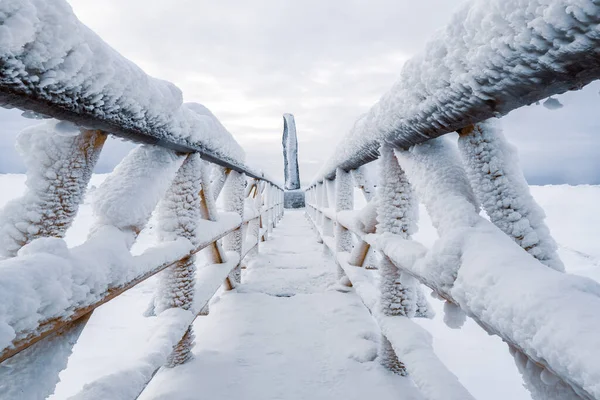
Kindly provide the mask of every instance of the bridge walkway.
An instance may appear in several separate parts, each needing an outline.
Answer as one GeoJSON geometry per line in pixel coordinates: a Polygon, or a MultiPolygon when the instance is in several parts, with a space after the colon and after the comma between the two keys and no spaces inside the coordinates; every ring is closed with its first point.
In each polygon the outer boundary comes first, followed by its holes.
{"type": "Polygon", "coordinates": [[[160,370],[139,399],[201,399],[207,396],[214,400],[227,399],[309,399],[318,400],[375,398],[379,400],[422,399],[410,379],[396,375],[384,369],[376,360],[379,332],[368,311],[354,291],[336,283],[336,269],[333,259],[323,252],[323,245],[318,244],[302,210],[287,211],[281,223],[274,230],[270,240],[261,244],[260,253],[250,260],[243,276],[243,284],[233,291],[223,293],[212,301],[209,315],[198,319],[194,326],[196,341],[193,360],[176,368],[160,370]]]}

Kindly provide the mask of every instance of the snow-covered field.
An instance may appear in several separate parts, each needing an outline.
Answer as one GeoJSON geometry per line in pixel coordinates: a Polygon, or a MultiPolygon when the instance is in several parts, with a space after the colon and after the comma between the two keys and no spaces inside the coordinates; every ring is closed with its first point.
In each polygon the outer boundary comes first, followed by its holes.
{"type": "MultiPolygon", "coordinates": [[[[98,309],[94,314],[76,345],[68,367],[61,375],[61,380],[52,399],[64,399],[77,392],[84,384],[102,376],[130,366],[148,350],[148,343],[153,333],[152,319],[144,318],[142,314],[148,305],[154,288],[152,279],[98,309]]],[[[506,345],[496,337],[490,337],[470,319],[461,329],[453,330],[444,325],[442,303],[430,299],[437,314],[434,320],[418,320],[434,335],[434,347],[439,356],[476,398],[496,400],[505,399],[525,400],[531,398],[522,386],[522,381],[506,345]]],[[[546,212],[548,224],[560,247],[559,252],[569,272],[579,274],[600,281],[600,247],[596,246],[600,235],[600,216],[595,210],[600,199],[600,186],[564,186],[531,187],[533,195],[546,212]]],[[[90,206],[86,203],[81,206],[77,219],[67,235],[67,242],[72,246],[82,243],[93,220],[90,206]]],[[[24,192],[25,175],[0,175],[0,206],[24,192]]],[[[236,321],[229,321],[225,314],[214,329],[202,329],[197,341],[205,344],[217,342],[236,321]]],[[[419,230],[414,239],[430,246],[437,237],[425,211],[421,207],[419,230]]],[[[142,234],[136,247],[138,251],[152,243],[152,233],[148,230],[142,234]]],[[[293,280],[280,283],[283,291],[295,289],[287,287],[294,282],[292,270],[280,275],[282,280],[288,277],[293,280]]],[[[97,185],[104,179],[104,175],[95,175],[92,179],[92,185],[97,185]]],[[[314,241],[314,236],[304,235],[301,240],[314,241]]],[[[264,345],[276,346],[278,339],[274,334],[273,342],[264,345]]],[[[256,290],[261,290],[259,281],[254,276],[256,290]]],[[[332,274],[323,272],[323,279],[329,279],[332,274]]]]}

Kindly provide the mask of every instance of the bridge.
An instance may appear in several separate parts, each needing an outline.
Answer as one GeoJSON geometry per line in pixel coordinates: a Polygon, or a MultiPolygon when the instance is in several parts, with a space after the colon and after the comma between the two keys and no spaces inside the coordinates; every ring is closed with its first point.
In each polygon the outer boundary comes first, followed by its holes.
{"type": "Polygon", "coordinates": [[[403,68],[399,81],[353,127],[305,190],[306,209],[285,211],[283,185],[244,162],[244,151],[223,125],[203,105],[184,103],[178,87],[150,77],[82,25],[64,0],[9,0],[0,4],[0,104],[47,121],[20,134],[17,144],[28,165],[27,193],[5,206],[0,215],[0,399],[43,399],[52,394],[77,340],[95,310],[154,276],[158,282],[146,315],[153,320],[152,348],[133,368],[119,369],[88,384],[71,399],[195,399],[208,392],[212,398],[293,399],[352,398],[456,400],[475,398],[435,354],[430,335],[416,321],[432,314],[425,288],[457,314],[473,319],[485,332],[503,339],[533,399],[600,399],[600,312],[600,284],[565,272],[541,210],[531,196],[512,149],[503,136],[497,119],[511,111],[600,79],[600,2],[592,0],[476,1],[466,4],[453,18],[451,25],[403,68]],[[77,213],[108,134],[140,143],[93,193],[94,223],[84,244],[69,248],[63,239],[77,213]],[[414,239],[418,201],[425,206],[439,237],[429,249],[414,239]],[[138,254],[131,251],[152,217],[156,244],[138,254]],[[446,135],[458,131],[458,147],[446,135]],[[219,332],[203,342],[206,331],[219,332]]]}

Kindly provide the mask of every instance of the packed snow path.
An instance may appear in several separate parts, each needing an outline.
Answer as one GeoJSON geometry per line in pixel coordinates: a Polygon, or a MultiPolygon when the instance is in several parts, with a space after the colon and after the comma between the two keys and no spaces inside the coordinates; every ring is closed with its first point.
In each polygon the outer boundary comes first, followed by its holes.
{"type": "Polygon", "coordinates": [[[379,332],[367,309],[353,290],[336,284],[336,267],[331,257],[323,253],[323,246],[313,240],[314,234],[302,211],[287,211],[281,223],[274,231],[270,240],[261,244],[261,253],[249,262],[243,276],[243,284],[233,291],[223,293],[211,303],[210,314],[197,320],[194,326],[196,337],[193,360],[175,368],[162,368],[139,399],[197,399],[203,397],[202,393],[210,393],[210,399],[356,399],[375,398],[379,400],[423,399],[410,380],[387,371],[376,360],[379,332]]]}

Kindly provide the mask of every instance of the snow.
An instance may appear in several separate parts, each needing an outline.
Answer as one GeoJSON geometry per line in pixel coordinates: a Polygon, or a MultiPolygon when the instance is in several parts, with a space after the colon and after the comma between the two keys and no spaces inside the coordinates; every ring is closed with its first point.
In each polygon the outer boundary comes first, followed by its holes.
{"type": "MultiPolygon", "coordinates": [[[[451,373],[434,353],[432,345],[432,337],[426,330],[420,327],[411,320],[402,315],[393,314],[389,316],[386,309],[381,310],[381,303],[386,304],[387,297],[380,295],[381,290],[377,288],[377,281],[381,282],[385,277],[382,273],[380,264],[379,274],[375,274],[373,270],[353,266],[348,263],[348,253],[336,253],[336,259],[364,304],[373,314],[383,335],[380,340],[379,355],[379,361],[387,368],[397,373],[404,375],[408,373],[426,399],[432,400],[463,399],[469,399],[473,398],[457,379],[455,375],[451,373]],[[402,362],[399,366],[398,359],[402,362]]],[[[422,314],[429,314],[425,309],[422,314]]],[[[431,308],[427,303],[426,309],[431,308]]],[[[329,245],[330,250],[334,249],[329,245]]],[[[383,235],[392,235],[388,233],[383,235]]]]}
{"type": "Polygon", "coordinates": [[[378,336],[377,327],[358,297],[353,293],[338,292],[335,282],[335,264],[318,250],[320,246],[313,240],[303,240],[312,235],[301,211],[288,211],[279,227],[274,230],[272,240],[264,243],[259,254],[244,271],[243,284],[234,291],[224,292],[212,301],[210,314],[196,321],[194,329],[198,337],[194,360],[180,367],[159,371],[139,400],[160,399],[196,399],[200,393],[214,399],[246,398],[251,399],[360,399],[371,397],[383,400],[397,399],[400,393],[403,399],[423,399],[408,379],[397,376],[385,370],[375,362],[378,336]]]}
{"type": "Polygon", "coordinates": [[[587,278],[557,272],[547,268],[529,256],[505,235],[483,218],[470,235],[465,236],[462,258],[463,263],[451,293],[465,311],[476,316],[493,332],[502,333],[503,337],[518,345],[535,360],[544,360],[556,374],[570,379],[593,397],[600,397],[600,366],[597,361],[597,354],[589,349],[600,349],[600,339],[596,333],[600,328],[600,323],[596,311],[600,305],[600,284],[587,278]],[[506,301],[510,298],[518,301],[506,301]]]}
{"type": "Polygon", "coordinates": [[[67,110],[92,116],[104,121],[157,138],[202,149],[236,164],[242,164],[244,152],[227,131],[205,107],[195,104],[183,104],[181,91],[173,84],[149,76],[133,63],[119,54],[77,19],[68,3],[63,0],[4,0],[0,6],[0,58],[4,61],[0,70],[0,84],[16,92],[48,102],[67,110]]]}
{"type": "Polygon", "coordinates": [[[285,186],[285,190],[295,190],[300,189],[300,182],[298,162],[298,145],[294,115],[285,113],[287,114],[283,114],[284,124],[283,138],[282,140],[283,144],[284,164],[285,186]]]}
{"type": "Polygon", "coordinates": [[[342,137],[331,157],[323,166],[313,182],[332,177],[338,167],[350,170],[376,158],[380,141],[404,148],[462,128],[475,122],[506,114],[516,108],[543,100],[549,96],[580,88],[600,76],[600,64],[598,57],[600,46],[600,3],[590,0],[471,0],[464,3],[451,18],[446,27],[437,32],[421,52],[404,64],[397,81],[368,112],[357,120],[350,132],[342,137]]]}
{"type": "Polygon", "coordinates": [[[544,221],[545,215],[543,211],[532,198],[526,181],[519,164],[516,149],[506,141],[499,125],[496,121],[485,121],[460,134],[458,144],[470,182],[491,221],[529,253],[541,262],[558,271],[564,271],[564,266],[557,254],[557,246],[544,221]]]}
{"type": "MultiPolygon", "coordinates": [[[[144,318],[143,313],[155,290],[156,278],[151,278],[96,310],[74,349],[67,368],[61,375],[53,400],[63,400],[79,392],[84,385],[104,376],[138,366],[140,360],[155,349],[150,338],[159,327],[156,318],[144,318]]],[[[444,323],[444,303],[430,298],[431,305],[438,315],[432,320],[419,318],[413,320],[432,334],[434,353],[476,398],[490,400],[529,400],[532,396],[522,387],[523,382],[505,343],[495,336],[490,336],[469,318],[460,330],[448,329],[444,323]]],[[[577,186],[531,186],[531,193],[547,214],[546,222],[559,245],[559,254],[564,261],[568,272],[600,280],[600,253],[597,242],[600,232],[600,215],[595,212],[600,196],[600,187],[587,185],[577,186]]],[[[228,309],[233,313],[218,320],[219,302],[211,310],[213,322],[201,331],[197,328],[205,321],[203,317],[196,321],[197,347],[202,346],[202,356],[211,360],[206,367],[219,365],[219,379],[206,387],[205,393],[220,396],[222,387],[234,383],[238,389],[245,384],[254,387],[252,380],[236,373],[242,369],[235,360],[210,349],[224,334],[233,335],[220,329],[220,323],[226,320],[238,327],[248,328],[252,326],[250,319],[257,315],[256,302],[243,309],[247,314],[240,320],[234,307],[228,309]]],[[[273,273],[299,275],[306,272],[304,261],[296,257],[297,268],[278,269],[287,264],[275,262],[273,257],[269,265],[252,283],[257,287],[262,281],[263,289],[276,282],[278,287],[270,293],[285,294],[297,289],[302,279],[269,278],[273,273]]],[[[64,239],[71,247],[82,243],[94,221],[90,203],[86,201],[82,204],[75,220],[64,239]]],[[[24,175],[0,175],[0,206],[23,194],[26,188],[24,175]]],[[[419,231],[414,235],[414,239],[430,248],[437,239],[437,234],[424,207],[419,208],[419,231]]],[[[364,341],[354,341],[347,330],[332,330],[339,343],[347,353],[358,355],[365,350],[364,341]]],[[[326,275],[322,266],[314,271],[310,283],[303,283],[303,288],[321,285],[336,273],[334,267],[326,275]]],[[[153,238],[146,233],[154,231],[152,222],[140,235],[133,252],[138,254],[153,238]]],[[[290,259],[295,257],[274,242],[261,243],[261,254],[270,246],[290,259]]],[[[305,231],[291,239],[296,244],[314,240],[314,234],[305,231]]],[[[377,288],[372,282],[374,271],[353,267],[365,275],[365,287],[377,288]]],[[[265,343],[278,342],[282,348],[289,344],[276,341],[282,336],[273,333],[274,340],[253,342],[256,349],[265,348],[265,343]]],[[[311,314],[323,307],[322,300],[309,305],[306,314],[311,314]]],[[[331,326],[328,321],[336,314],[330,312],[319,319],[321,326],[331,326]]],[[[93,175],[91,185],[99,186],[105,175],[93,175]]],[[[278,321],[288,321],[290,314],[286,308],[278,317],[278,321]]],[[[316,244],[310,250],[311,257],[317,257],[321,250],[316,244]]],[[[361,331],[369,324],[361,319],[354,329],[361,331]]],[[[358,279],[347,272],[354,284],[354,289],[359,292],[358,279]]],[[[335,313],[341,313],[348,304],[340,304],[335,313]]],[[[304,326],[294,326],[289,329],[304,332],[304,326]]],[[[376,341],[379,334],[374,327],[371,336],[376,341]]],[[[243,344],[250,336],[244,336],[237,344],[243,344]]],[[[374,352],[376,348],[370,343],[367,351],[374,352]]],[[[285,229],[288,222],[286,218],[280,227],[285,229]]],[[[243,307],[241,298],[235,306],[243,307]]],[[[230,214],[232,224],[237,216],[230,214]]],[[[274,232],[273,239],[278,236],[278,228],[274,232]]],[[[377,299],[377,291],[373,290],[373,298],[377,299]]],[[[349,319],[357,316],[353,311],[349,319]]],[[[261,273],[255,268],[254,274],[261,273]]]]}
{"type": "Polygon", "coordinates": [[[415,266],[423,276],[445,290],[451,287],[456,277],[462,261],[461,256],[462,241],[466,232],[480,220],[478,204],[465,173],[456,150],[446,137],[441,137],[419,145],[415,146],[408,151],[394,151],[400,164],[405,171],[416,192],[419,199],[425,206],[439,237],[425,257],[418,262],[415,266]]]}
{"type": "Polygon", "coordinates": [[[46,236],[63,237],[73,221],[79,205],[82,201],[94,166],[107,135],[94,131],[80,132],[78,128],[73,132],[65,133],[65,129],[58,129],[62,123],[53,120],[26,129],[17,136],[17,149],[23,158],[28,169],[27,190],[23,196],[13,200],[3,208],[0,214],[0,256],[9,257],[15,256],[21,247],[36,238],[46,236]]]}
{"type": "Polygon", "coordinates": [[[227,263],[207,265],[198,268],[197,277],[195,284],[193,304],[187,309],[177,307],[166,309],[157,316],[154,323],[156,327],[149,339],[148,348],[152,350],[136,361],[133,366],[105,376],[83,387],[83,390],[76,395],[68,398],[74,400],[93,400],[107,398],[118,400],[129,400],[138,396],[157,371],[166,363],[174,348],[184,335],[199,313],[213,296],[230,272],[239,262],[239,257],[234,253],[227,253],[227,263]]]}
{"type": "MultiPolygon", "coordinates": [[[[245,190],[246,180],[245,175],[235,171],[231,171],[225,183],[224,192],[222,196],[223,202],[223,209],[228,212],[236,213],[240,216],[240,220],[244,220],[245,194],[245,190]]],[[[226,251],[231,251],[236,253],[241,257],[243,246],[243,239],[242,230],[238,229],[225,237],[223,241],[223,246],[226,251]]],[[[241,278],[241,266],[233,271],[230,281],[234,284],[239,283],[241,278]]],[[[266,201],[268,201],[268,191],[267,197],[266,201]]],[[[265,190],[269,190],[268,186],[265,190]]]]}
{"type": "Polygon", "coordinates": [[[175,176],[184,158],[171,150],[151,145],[140,145],[129,153],[98,188],[93,195],[94,212],[98,219],[97,226],[107,225],[116,227],[122,230],[131,230],[137,234],[144,228],[157,204],[166,192],[175,176]]]}
{"type": "Polygon", "coordinates": [[[59,335],[55,335],[28,348],[4,362],[0,366],[0,397],[7,400],[18,399],[44,399],[53,393],[55,387],[59,380],[59,372],[66,367],[73,348],[88,320],[84,318],[59,335]]]}
{"type": "MultiPolygon", "coordinates": [[[[172,241],[182,237],[188,240],[195,246],[199,246],[200,232],[198,223],[201,219],[201,207],[200,192],[202,188],[201,171],[203,162],[198,153],[189,155],[179,169],[176,176],[167,192],[159,204],[157,211],[157,234],[160,241],[172,241]]],[[[160,272],[159,278],[160,282],[155,299],[154,311],[157,315],[170,308],[181,308],[186,310],[191,307],[194,295],[195,255],[160,272]]]]}
{"type": "MultiPolygon", "coordinates": [[[[377,223],[376,232],[380,234],[386,233],[395,235],[403,239],[408,239],[417,228],[416,200],[405,174],[400,166],[392,148],[383,144],[380,149],[380,180],[377,193],[377,223]]],[[[417,283],[413,277],[401,272],[388,257],[383,256],[379,262],[380,284],[379,290],[381,294],[378,311],[387,316],[399,316],[414,317],[417,310],[417,283]]]]}

